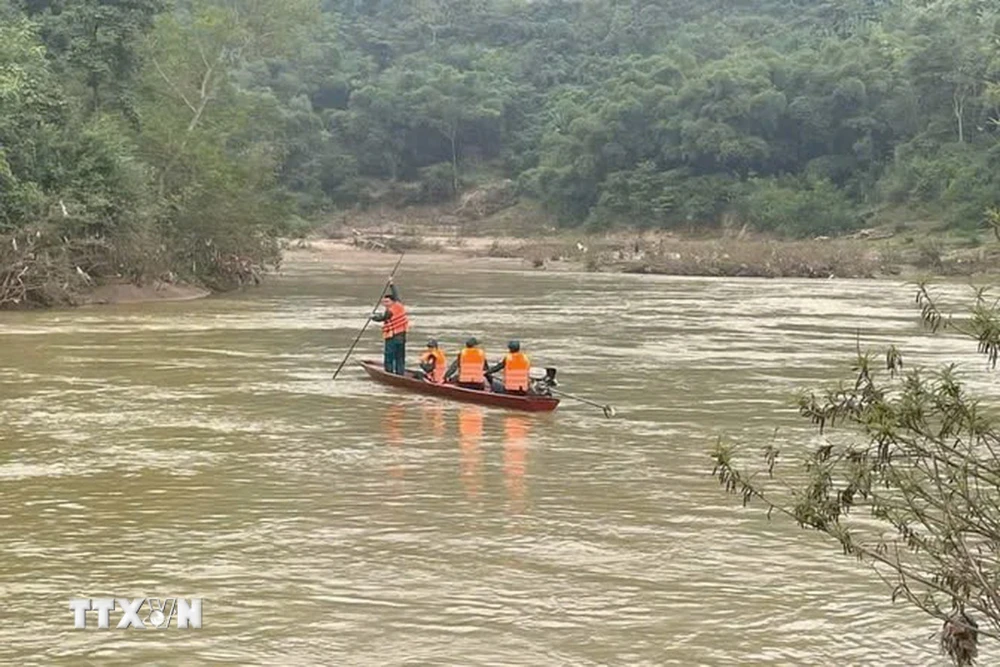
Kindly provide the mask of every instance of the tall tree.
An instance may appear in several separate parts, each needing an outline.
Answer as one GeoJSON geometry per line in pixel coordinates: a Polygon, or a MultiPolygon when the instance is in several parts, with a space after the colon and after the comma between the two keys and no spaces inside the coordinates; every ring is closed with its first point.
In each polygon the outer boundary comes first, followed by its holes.
{"type": "Polygon", "coordinates": [[[311,0],[304,0],[278,5],[260,0],[192,0],[184,11],[161,15],[146,47],[150,67],[146,70],[143,117],[148,120],[140,142],[144,155],[157,172],[158,196],[169,202],[173,212],[167,232],[177,245],[189,270],[219,280],[228,280],[234,274],[233,265],[247,266],[241,278],[265,260],[274,258],[274,244],[268,233],[289,216],[288,201],[279,190],[275,175],[283,153],[279,140],[282,123],[273,94],[247,90],[236,84],[235,73],[255,62],[292,52],[297,41],[316,25],[317,5],[311,0]]]}
{"type": "Polygon", "coordinates": [[[89,91],[88,110],[92,113],[105,105],[118,109],[134,122],[138,122],[132,87],[142,67],[140,52],[143,38],[152,28],[156,16],[166,8],[163,0],[35,0],[27,3],[28,10],[43,25],[43,36],[49,52],[64,71],[67,83],[82,82],[89,91]]]}

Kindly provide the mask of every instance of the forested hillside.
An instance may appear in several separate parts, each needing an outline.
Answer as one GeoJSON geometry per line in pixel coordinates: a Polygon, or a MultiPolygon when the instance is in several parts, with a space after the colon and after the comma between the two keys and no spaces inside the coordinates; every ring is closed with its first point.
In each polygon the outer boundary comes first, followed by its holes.
{"type": "Polygon", "coordinates": [[[976,226],[1000,195],[997,167],[1000,156],[1000,4],[974,0],[604,0],[359,2],[348,0],[326,6],[339,15],[342,80],[332,88],[303,88],[334,142],[328,160],[343,166],[340,187],[329,194],[352,201],[366,193],[357,177],[421,180],[425,197],[450,196],[456,180],[473,180],[483,164],[495,166],[556,213],[565,224],[712,225],[728,212],[759,227],[799,235],[828,233],[849,227],[881,205],[906,203],[931,208],[952,225],[976,226]]]}
{"type": "Polygon", "coordinates": [[[0,234],[0,301],[56,299],[61,284],[120,273],[134,278],[170,271],[220,286],[249,277],[274,255],[273,235],[326,212],[379,202],[399,205],[447,201],[478,181],[510,177],[523,196],[536,198],[566,226],[712,227],[727,219],[792,236],[836,233],[887,207],[909,207],[954,228],[975,229],[1000,196],[1000,4],[986,0],[291,0],[0,0],[0,234]]]}

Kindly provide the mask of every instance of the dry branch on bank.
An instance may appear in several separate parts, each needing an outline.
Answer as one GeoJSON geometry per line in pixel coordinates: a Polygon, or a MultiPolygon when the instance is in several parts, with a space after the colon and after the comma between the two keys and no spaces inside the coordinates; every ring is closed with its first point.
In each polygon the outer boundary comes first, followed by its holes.
{"type": "Polygon", "coordinates": [[[194,239],[186,243],[171,243],[156,235],[129,234],[112,239],[100,237],[72,238],[61,236],[45,226],[39,226],[0,236],[0,310],[75,305],[89,301],[88,295],[95,287],[111,285],[171,285],[206,286],[215,290],[225,290],[260,283],[267,272],[281,265],[276,242],[266,237],[251,237],[240,240],[224,239],[224,243],[194,239]]]}
{"type": "Polygon", "coordinates": [[[796,242],[755,239],[722,239],[702,240],[662,237],[596,238],[508,243],[494,242],[485,253],[490,257],[522,257],[533,266],[542,267],[553,261],[576,261],[591,271],[701,276],[760,277],[800,277],[819,278],[842,277],[873,277],[885,273],[898,273],[898,269],[870,247],[848,241],[810,241],[796,242]]]}
{"type": "Polygon", "coordinates": [[[21,232],[0,237],[0,309],[39,307],[72,304],[77,301],[80,291],[93,283],[90,268],[101,263],[101,258],[106,252],[106,246],[99,240],[69,240],[45,233],[40,229],[30,229],[21,232]]]}

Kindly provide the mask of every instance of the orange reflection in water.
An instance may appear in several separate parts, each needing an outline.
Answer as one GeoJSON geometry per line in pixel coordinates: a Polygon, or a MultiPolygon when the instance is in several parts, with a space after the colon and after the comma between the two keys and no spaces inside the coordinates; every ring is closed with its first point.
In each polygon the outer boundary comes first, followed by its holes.
{"type": "Polygon", "coordinates": [[[461,452],[461,476],[468,498],[477,498],[481,488],[480,472],[482,463],[482,454],[480,448],[480,443],[483,432],[483,412],[479,407],[463,405],[459,409],[458,417],[459,427],[459,441],[461,452]]]}
{"type": "Polygon", "coordinates": [[[444,406],[441,402],[423,403],[422,416],[422,427],[425,432],[430,432],[435,438],[439,439],[443,437],[445,432],[444,406]]]}
{"type": "Polygon", "coordinates": [[[394,480],[401,481],[404,474],[404,467],[402,463],[402,454],[400,450],[404,442],[402,424],[405,414],[405,407],[401,404],[395,404],[389,407],[382,422],[386,441],[390,449],[390,464],[388,470],[389,476],[394,480]]]}
{"type": "Polygon", "coordinates": [[[525,482],[524,478],[527,465],[527,452],[530,423],[529,419],[522,415],[507,415],[504,419],[504,443],[503,468],[505,484],[512,509],[516,512],[522,512],[525,508],[525,482]]]}

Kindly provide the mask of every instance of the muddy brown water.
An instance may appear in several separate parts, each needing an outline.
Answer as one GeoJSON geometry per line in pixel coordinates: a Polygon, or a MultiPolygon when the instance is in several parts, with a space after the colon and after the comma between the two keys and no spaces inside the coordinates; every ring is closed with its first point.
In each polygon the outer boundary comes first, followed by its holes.
{"type": "MultiPolygon", "coordinates": [[[[553,415],[520,414],[412,396],[372,384],[353,363],[334,384],[329,377],[361,324],[392,260],[383,257],[363,267],[294,263],[263,288],[194,302],[139,304],[0,316],[0,664],[153,662],[167,664],[516,665],[943,664],[932,636],[935,624],[890,601],[883,584],[820,537],[742,507],[711,479],[708,453],[719,434],[796,448],[816,439],[791,406],[794,392],[847,375],[859,327],[865,345],[899,344],[912,362],[958,359],[975,389],[994,392],[995,380],[966,341],[921,334],[909,287],[883,281],[724,280],[482,270],[439,263],[403,265],[399,283],[413,320],[409,359],[427,334],[439,337],[451,354],[470,332],[480,337],[492,359],[516,335],[537,363],[558,366],[564,389],[615,405],[621,417],[609,422],[595,409],[566,400],[553,415]],[[70,597],[200,596],[204,605],[201,630],[122,631],[73,628],[70,597]]],[[[364,337],[357,358],[380,355],[375,329],[364,337]]]]}

